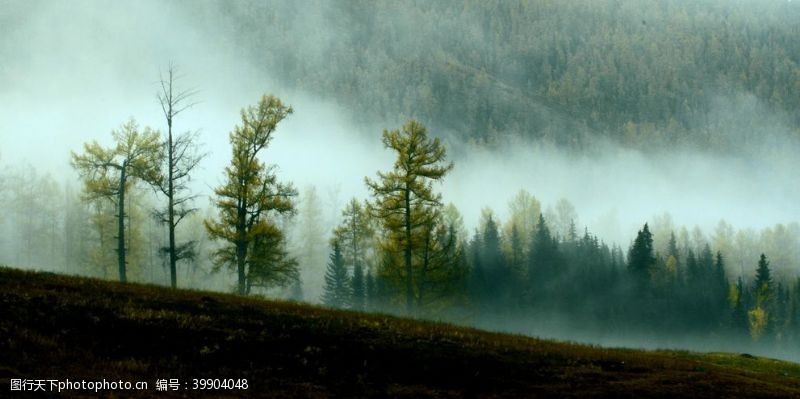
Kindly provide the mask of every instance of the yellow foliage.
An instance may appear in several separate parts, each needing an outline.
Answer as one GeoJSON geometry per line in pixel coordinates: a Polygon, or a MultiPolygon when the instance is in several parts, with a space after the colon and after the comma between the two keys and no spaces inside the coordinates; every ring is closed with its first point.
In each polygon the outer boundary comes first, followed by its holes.
{"type": "Polygon", "coordinates": [[[762,336],[764,331],[767,324],[769,315],[762,307],[757,307],[748,312],[748,318],[751,337],[756,341],[762,336]]]}
{"type": "Polygon", "coordinates": [[[733,306],[739,302],[741,294],[737,286],[733,284],[732,283],[729,290],[728,297],[729,303],[733,306]]]}

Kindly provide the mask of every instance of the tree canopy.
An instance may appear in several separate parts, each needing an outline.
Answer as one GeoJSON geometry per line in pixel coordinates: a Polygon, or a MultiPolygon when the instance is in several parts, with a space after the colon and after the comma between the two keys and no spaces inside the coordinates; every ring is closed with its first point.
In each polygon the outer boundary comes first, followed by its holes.
{"type": "Polygon", "coordinates": [[[259,156],[272,140],[278,124],[292,112],[292,108],[283,104],[277,97],[264,95],[256,106],[247,107],[241,111],[241,123],[234,128],[230,135],[232,150],[231,164],[225,168],[225,182],[215,190],[216,197],[214,203],[218,211],[218,217],[206,220],[205,225],[210,237],[227,243],[215,253],[215,263],[219,266],[228,265],[236,270],[238,278],[237,291],[242,295],[247,294],[253,286],[283,285],[290,280],[286,276],[297,276],[296,262],[287,259],[286,252],[282,250],[283,236],[272,217],[281,214],[292,214],[295,208],[291,198],[298,194],[291,184],[279,182],[273,165],[268,165],[261,161],[259,156]]]}

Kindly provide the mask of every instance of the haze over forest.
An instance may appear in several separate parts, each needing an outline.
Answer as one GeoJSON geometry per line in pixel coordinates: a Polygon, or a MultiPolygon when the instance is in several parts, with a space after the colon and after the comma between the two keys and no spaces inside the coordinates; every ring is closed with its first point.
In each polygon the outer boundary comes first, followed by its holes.
{"type": "MultiPolygon", "coordinates": [[[[240,111],[270,93],[293,108],[258,158],[275,166],[278,180],[294,184],[296,215],[273,218],[285,235],[285,250],[298,263],[300,283],[257,292],[264,295],[322,301],[333,233],[350,199],[376,201],[364,179],[392,169],[396,154],[382,145],[381,131],[399,129],[411,118],[426,126],[429,138],[439,138],[454,168],[432,187],[441,195],[453,227],[467,275],[476,268],[472,256],[486,264],[487,223],[497,225],[498,258],[510,265],[512,229],[521,231],[527,257],[541,212],[564,259],[578,259],[579,238],[587,237],[617,274],[630,267],[629,250],[647,222],[659,264],[665,267],[672,253],[680,266],[709,247],[708,255],[723,254],[726,287],[719,289],[719,324],[654,339],[638,327],[628,335],[605,329],[601,320],[586,321],[604,333],[576,331],[570,312],[538,309],[539,322],[513,324],[489,308],[522,302],[509,282],[507,303],[488,303],[467,294],[417,313],[486,327],[618,345],[731,347],[711,337],[726,336],[738,299],[755,279],[760,254],[764,253],[785,303],[764,334],[782,335],[766,344],[753,334],[754,314],[743,316],[745,336],[762,352],[798,360],[797,303],[800,296],[800,77],[800,3],[788,1],[467,1],[463,2],[193,1],[108,3],[96,1],[0,1],[0,196],[6,205],[0,213],[0,264],[116,279],[116,247],[95,245],[92,223],[103,211],[113,218],[113,206],[102,211],[80,199],[85,186],[70,160],[92,141],[112,147],[112,132],[130,119],[164,133],[166,126],[157,95],[171,65],[178,73],[177,88],[192,91],[188,107],[175,118],[174,132],[197,131],[198,153],[205,153],[187,184],[199,211],[186,218],[176,233],[180,241],[196,240],[196,258],[179,264],[178,286],[233,291],[236,284],[235,270],[212,271],[211,253],[222,245],[207,235],[202,220],[217,217],[213,191],[224,184],[223,170],[232,162],[229,135],[240,122],[240,111]]],[[[166,230],[148,215],[164,201],[145,184],[133,186],[128,221],[131,280],[170,285],[169,269],[159,251],[166,241],[166,230]]],[[[579,300],[562,308],[597,313],[579,300]]],[[[756,293],[744,313],[762,308],[756,293]]],[[[366,266],[377,277],[378,259],[366,266]]]]}

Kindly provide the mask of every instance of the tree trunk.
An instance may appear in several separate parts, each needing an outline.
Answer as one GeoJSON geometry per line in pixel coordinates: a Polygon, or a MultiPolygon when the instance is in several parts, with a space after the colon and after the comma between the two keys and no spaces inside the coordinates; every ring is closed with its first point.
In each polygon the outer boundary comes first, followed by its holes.
{"type": "Polygon", "coordinates": [[[238,243],[237,242],[236,246],[237,274],[238,272],[238,293],[241,295],[246,295],[246,283],[245,268],[246,264],[245,260],[246,256],[246,244],[238,243]]]}
{"type": "Polygon", "coordinates": [[[124,223],[125,191],[127,160],[123,164],[120,173],[120,181],[118,199],[118,246],[117,250],[118,254],[118,265],[120,282],[125,283],[127,282],[126,273],[126,255],[125,242],[124,223]]]}
{"type": "Polygon", "coordinates": [[[246,204],[242,203],[237,210],[238,221],[237,226],[237,231],[236,256],[238,279],[238,291],[239,295],[247,295],[246,278],[246,265],[247,247],[248,243],[245,239],[246,227],[246,204]]]}
{"type": "Polygon", "coordinates": [[[406,185],[404,201],[405,211],[405,235],[406,241],[404,250],[406,277],[406,301],[407,313],[411,316],[413,305],[412,266],[411,257],[411,222],[410,191],[407,184],[406,185]]]}
{"type": "MultiPolygon", "coordinates": [[[[174,205],[174,183],[173,179],[174,173],[174,164],[172,125],[172,117],[167,117],[168,127],[168,201],[168,219],[169,241],[169,256],[170,266],[171,288],[177,288],[177,273],[176,268],[177,258],[175,238],[174,205]]],[[[170,104],[170,113],[172,111],[170,104]]]]}
{"type": "Polygon", "coordinates": [[[425,293],[425,289],[426,277],[428,269],[430,262],[430,248],[431,242],[430,231],[426,231],[425,241],[425,245],[423,251],[423,263],[420,272],[418,281],[418,285],[417,306],[420,310],[423,306],[423,297],[425,293]]]}

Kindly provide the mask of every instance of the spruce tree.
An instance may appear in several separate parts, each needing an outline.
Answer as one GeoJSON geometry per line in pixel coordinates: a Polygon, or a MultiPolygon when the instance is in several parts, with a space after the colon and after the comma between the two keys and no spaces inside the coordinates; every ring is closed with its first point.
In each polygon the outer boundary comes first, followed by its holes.
{"type": "Polygon", "coordinates": [[[350,304],[350,300],[352,296],[352,291],[349,278],[340,247],[339,242],[333,242],[333,251],[330,255],[324,279],[325,280],[324,291],[322,301],[327,306],[339,308],[345,308],[350,304]]]}
{"type": "Polygon", "coordinates": [[[649,226],[646,222],[643,229],[638,232],[635,240],[629,251],[628,262],[628,269],[636,282],[640,287],[644,287],[649,283],[651,269],[654,267],[656,259],[653,250],[653,237],[649,230],[649,226]]]}
{"type": "Polygon", "coordinates": [[[748,313],[750,320],[751,335],[757,340],[764,334],[771,332],[774,324],[775,315],[775,289],[771,274],[767,257],[762,253],[759,260],[755,278],[753,284],[754,302],[754,306],[748,313]]]}
{"type": "Polygon", "coordinates": [[[769,262],[764,253],[762,253],[759,260],[754,283],[754,290],[756,297],[757,304],[764,304],[770,301],[773,295],[773,283],[769,266],[769,262]]]}
{"type": "Polygon", "coordinates": [[[726,275],[724,259],[722,253],[717,251],[714,267],[713,282],[712,289],[714,290],[715,302],[716,307],[720,312],[724,311],[727,303],[727,298],[729,290],[729,283],[726,275]]]}
{"type": "Polygon", "coordinates": [[[742,338],[748,336],[748,316],[747,312],[750,305],[748,291],[741,276],[737,280],[735,288],[735,295],[733,299],[733,307],[731,317],[731,327],[735,337],[742,338]]]}
{"type": "Polygon", "coordinates": [[[532,291],[531,298],[534,301],[539,301],[545,299],[553,288],[552,284],[557,278],[559,273],[558,266],[558,260],[559,256],[557,243],[553,237],[543,215],[539,213],[539,216],[530,250],[527,266],[527,274],[529,286],[532,291]]]}
{"type": "Polygon", "coordinates": [[[355,309],[363,310],[366,293],[364,278],[364,270],[368,267],[370,250],[372,246],[374,232],[366,207],[353,197],[342,212],[342,223],[334,230],[333,239],[338,242],[341,248],[343,257],[346,265],[353,270],[352,284],[353,292],[352,304],[355,309]]]}
{"type": "Polygon", "coordinates": [[[494,273],[496,271],[500,272],[506,268],[501,249],[501,242],[497,224],[490,215],[484,227],[482,238],[482,264],[488,272],[494,273]]]}

